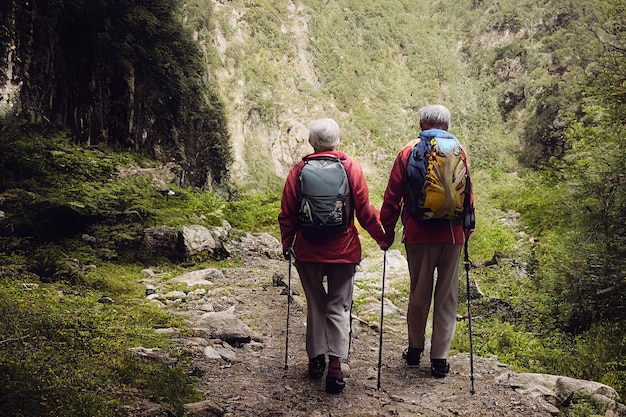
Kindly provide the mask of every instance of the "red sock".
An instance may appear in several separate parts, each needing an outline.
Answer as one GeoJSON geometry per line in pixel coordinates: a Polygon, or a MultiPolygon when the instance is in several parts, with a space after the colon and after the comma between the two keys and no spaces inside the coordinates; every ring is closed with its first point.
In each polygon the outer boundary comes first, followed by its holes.
{"type": "Polygon", "coordinates": [[[343,374],[341,370],[341,366],[339,357],[334,356],[330,356],[329,359],[329,365],[328,376],[332,378],[341,379],[343,378],[343,374]]]}

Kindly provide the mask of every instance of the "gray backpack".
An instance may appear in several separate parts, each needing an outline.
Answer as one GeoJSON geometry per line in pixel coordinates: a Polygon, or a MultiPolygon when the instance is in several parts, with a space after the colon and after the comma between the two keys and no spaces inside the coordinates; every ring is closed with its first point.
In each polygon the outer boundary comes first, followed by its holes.
{"type": "Polygon", "coordinates": [[[301,226],[308,229],[328,231],[338,231],[343,230],[351,224],[352,211],[352,199],[350,193],[350,186],[344,166],[340,159],[329,155],[302,158],[305,163],[300,175],[301,191],[302,197],[299,216],[301,226]]]}

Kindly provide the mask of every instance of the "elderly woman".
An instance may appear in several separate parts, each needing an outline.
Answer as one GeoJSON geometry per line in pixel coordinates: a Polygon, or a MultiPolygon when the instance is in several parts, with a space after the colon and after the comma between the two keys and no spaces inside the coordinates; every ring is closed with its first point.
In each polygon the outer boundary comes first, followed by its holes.
{"type": "MultiPolygon", "coordinates": [[[[355,214],[361,226],[385,249],[384,234],[377,211],[370,203],[368,188],[360,165],[346,153],[336,150],[340,142],[340,128],[333,119],[323,118],[311,122],[309,126],[309,141],[315,152],[305,157],[291,168],[286,181],[282,197],[281,211],[278,217],[285,256],[289,257],[293,253],[297,270],[306,296],[307,304],[306,348],[309,359],[309,376],[316,380],[323,376],[326,366],[326,356],[328,355],[328,371],[326,379],[326,392],[335,394],[343,391],[345,384],[339,360],[348,357],[350,311],[352,303],[355,267],[361,260],[361,247],[357,229],[354,224],[355,214]],[[302,200],[302,191],[300,177],[307,160],[317,157],[329,157],[338,159],[343,165],[350,187],[350,198],[347,225],[337,230],[322,230],[310,234],[300,221],[300,211],[302,200]],[[327,285],[323,286],[325,276],[327,285]]],[[[338,169],[337,175],[344,175],[338,169]]]]}

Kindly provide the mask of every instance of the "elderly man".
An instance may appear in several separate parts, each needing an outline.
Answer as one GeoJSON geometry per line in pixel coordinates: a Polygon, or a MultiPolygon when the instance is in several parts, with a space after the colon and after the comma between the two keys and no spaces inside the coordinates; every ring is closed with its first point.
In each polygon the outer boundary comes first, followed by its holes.
{"type": "Polygon", "coordinates": [[[456,322],[460,254],[463,244],[473,229],[473,197],[465,153],[456,139],[447,132],[451,119],[451,112],[443,105],[429,105],[419,110],[421,134],[419,138],[410,142],[399,151],[391,171],[380,214],[381,222],[385,228],[387,247],[394,242],[394,229],[399,217],[403,224],[403,241],[406,250],[410,279],[410,289],[407,319],[409,345],[402,356],[410,368],[418,366],[424,351],[426,326],[434,290],[433,327],[430,352],[431,375],[440,378],[447,376],[450,368],[447,360],[456,322]],[[411,176],[408,163],[428,159],[434,139],[442,138],[455,152],[449,158],[457,158],[459,178],[455,178],[456,184],[452,189],[460,193],[454,198],[447,194],[424,199],[424,182],[416,186],[414,177],[425,177],[432,174],[411,176]],[[434,200],[442,203],[437,209],[430,210],[422,206],[434,200]],[[421,149],[416,147],[421,142],[421,149]],[[461,208],[456,213],[459,204],[461,208]],[[446,208],[447,203],[452,207],[446,208]]]}

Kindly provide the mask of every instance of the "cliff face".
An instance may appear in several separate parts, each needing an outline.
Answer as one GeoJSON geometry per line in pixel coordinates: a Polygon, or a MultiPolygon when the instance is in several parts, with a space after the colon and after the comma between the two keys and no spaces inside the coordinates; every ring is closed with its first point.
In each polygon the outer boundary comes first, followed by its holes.
{"type": "Polygon", "coordinates": [[[24,2],[15,0],[3,3],[0,16],[3,27],[2,78],[3,92],[1,102],[3,113],[16,116],[30,123],[71,131],[77,141],[88,146],[105,144],[131,150],[164,161],[176,160],[183,168],[182,185],[204,186],[218,184],[225,180],[230,159],[223,108],[219,99],[202,77],[201,54],[177,13],[180,5],[177,0],[165,0],[148,5],[133,5],[123,2],[92,3],[54,2],[39,0],[24,2]]]}
{"type": "Polygon", "coordinates": [[[261,169],[270,176],[274,175],[284,179],[290,166],[303,156],[311,152],[306,124],[315,117],[336,116],[337,111],[335,103],[320,91],[322,86],[316,73],[315,62],[311,50],[310,40],[313,36],[309,27],[313,11],[300,2],[289,2],[284,10],[277,7],[267,13],[279,21],[279,32],[271,35],[282,38],[274,47],[261,45],[270,38],[270,33],[259,33],[259,21],[255,19],[255,8],[244,8],[234,4],[215,1],[214,25],[206,35],[208,41],[212,42],[218,55],[218,65],[213,69],[227,110],[234,160],[232,172],[234,180],[239,183],[247,183],[260,173],[255,161],[261,154],[269,163],[261,169]],[[250,78],[252,72],[262,78],[263,82],[250,78]]]}
{"type": "Polygon", "coordinates": [[[452,14],[438,10],[444,6],[423,2],[396,1],[327,3],[319,1],[257,2],[253,5],[215,0],[210,28],[200,32],[199,40],[214,46],[215,56],[211,70],[225,105],[234,159],[232,174],[236,183],[251,184],[255,190],[266,178],[281,182],[292,163],[313,150],[308,143],[306,126],[311,120],[321,117],[333,117],[343,130],[341,148],[359,160],[374,190],[382,190],[396,151],[414,137],[419,129],[416,109],[429,103],[442,102],[450,106],[454,114],[453,131],[473,149],[488,154],[497,154],[494,142],[477,127],[488,123],[499,136],[507,138],[494,100],[486,98],[479,77],[472,78],[458,41],[460,26],[451,21],[452,14]]]}

